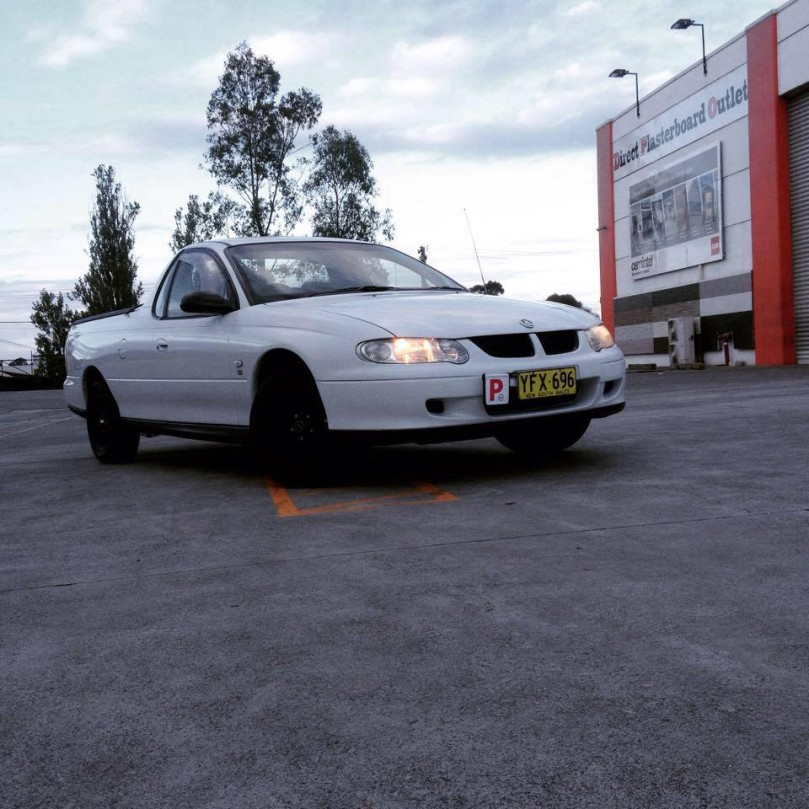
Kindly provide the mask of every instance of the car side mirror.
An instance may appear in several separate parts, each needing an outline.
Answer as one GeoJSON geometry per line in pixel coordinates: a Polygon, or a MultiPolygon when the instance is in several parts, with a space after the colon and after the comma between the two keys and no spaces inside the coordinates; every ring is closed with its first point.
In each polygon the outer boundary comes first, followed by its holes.
{"type": "Polygon", "coordinates": [[[183,312],[191,314],[225,314],[235,310],[237,306],[218,294],[202,291],[197,291],[184,296],[181,300],[180,308],[183,312]]]}

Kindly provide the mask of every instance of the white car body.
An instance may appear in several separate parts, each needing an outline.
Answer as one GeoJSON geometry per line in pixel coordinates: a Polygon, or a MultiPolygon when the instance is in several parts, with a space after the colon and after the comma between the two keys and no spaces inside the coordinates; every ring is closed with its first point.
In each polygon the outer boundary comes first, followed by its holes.
{"type": "MultiPolygon", "coordinates": [[[[330,435],[362,435],[374,442],[427,441],[497,434],[505,423],[561,416],[601,417],[619,411],[624,405],[625,359],[611,340],[597,350],[588,342],[588,331],[599,327],[599,320],[585,310],[547,302],[530,302],[470,293],[430,268],[389,248],[341,240],[267,238],[212,241],[184,249],[169,265],[152,298],[133,310],[81,320],[71,328],[66,347],[67,377],[64,386],[67,405],[82,417],[88,415],[88,379],[102,378],[115,403],[119,421],[141,434],[170,434],[213,439],[249,441],[256,416],[254,405],[272,357],[292,359],[314,379],[330,435]],[[306,281],[285,297],[261,304],[242,267],[257,273],[288,259],[254,259],[265,250],[282,251],[284,256],[307,250],[326,257],[370,256],[366,263],[398,268],[397,261],[411,262],[400,270],[411,281],[423,266],[431,275],[422,288],[308,292],[306,281]],[[181,292],[180,276],[196,261],[220,268],[232,311],[181,313],[168,298],[181,292]],[[372,362],[359,351],[361,344],[393,338],[435,338],[468,357],[467,361],[372,362]],[[575,368],[575,395],[518,401],[517,372],[575,368]],[[508,401],[486,405],[485,394],[498,388],[497,378],[506,383],[508,401]],[[549,354],[542,346],[547,333],[564,335],[561,353],[549,354]],[[496,342],[495,353],[526,354],[531,356],[492,356],[486,339],[496,342]]],[[[325,271],[308,259],[297,275],[325,271]]],[[[272,375],[279,395],[283,395],[284,373],[272,375]]],[[[299,282],[292,269],[285,266],[287,282],[299,282]]]]}

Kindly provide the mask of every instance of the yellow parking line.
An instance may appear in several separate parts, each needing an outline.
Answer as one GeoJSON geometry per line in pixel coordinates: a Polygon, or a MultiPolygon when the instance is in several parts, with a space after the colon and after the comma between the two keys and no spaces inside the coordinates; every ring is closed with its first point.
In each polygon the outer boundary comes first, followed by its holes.
{"type": "Polygon", "coordinates": [[[288,491],[270,478],[265,478],[265,484],[270,495],[280,516],[284,517],[293,516],[298,516],[300,513],[289,495],[288,491]]]}
{"type": "MultiPolygon", "coordinates": [[[[288,490],[270,478],[265,478],[265,485],[280,517],[286,517],[333,513],[341,513],[370,510],[396,505],[417,505],[429,502],[447,502],[457,499],[456,496],[428,482],[415,482],[411,488],[392,494],[359,498],[307,507],[299,507],[293,500],[288,490]]],[[[306,490],[305,495],[322,494],[335,489],[327,490],[306,490]]]]}
{"type": "Polygon", "coordinates": [[[457,497],[449,492],[441,489],[433,484],[426,482],[416,482],[415,486],[420,490],[427,494],[431,495],[434,500],[438,502],[448,502],[457,499],[457,497]]]}

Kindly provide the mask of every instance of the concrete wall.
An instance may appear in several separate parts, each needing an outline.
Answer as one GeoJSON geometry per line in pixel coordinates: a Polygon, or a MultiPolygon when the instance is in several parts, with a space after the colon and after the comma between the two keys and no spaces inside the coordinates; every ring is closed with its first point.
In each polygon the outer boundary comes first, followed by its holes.
{"type": "Polygon", "coordinates": [[[777,19],[778,59],[778,93],[783,96],[793,92],[809,84],[809,5],[803,0],[794,0],[778,9],[777,19]]]}

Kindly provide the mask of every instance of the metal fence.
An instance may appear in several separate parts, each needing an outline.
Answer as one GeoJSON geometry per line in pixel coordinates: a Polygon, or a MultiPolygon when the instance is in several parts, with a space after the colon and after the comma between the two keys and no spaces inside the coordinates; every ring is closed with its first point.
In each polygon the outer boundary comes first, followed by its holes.
{"type": "Polygon", "coordinates": [[[6,359],[0,359],[0,377],[22,377],[33,376],[39,360],[39,356],[35,354],[30,354],[28,358],[19,356],[6,359]]]}

